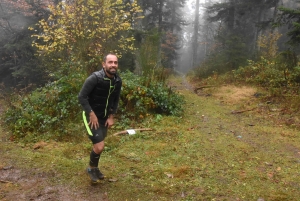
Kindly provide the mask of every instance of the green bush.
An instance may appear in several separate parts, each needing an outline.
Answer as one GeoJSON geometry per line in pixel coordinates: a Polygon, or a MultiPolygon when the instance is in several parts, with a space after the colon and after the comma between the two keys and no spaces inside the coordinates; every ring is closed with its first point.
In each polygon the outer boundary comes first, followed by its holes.
{"type": "Polygon", "coordinates": [[[16,137],[19,138],[25,137],[29,133],[35,133],[38,135],[44,135],[50,132],[53,134],[64,135],[68,131],[66,122],[75,120],[78,116],[80,110],[77,98],[77,94],[81,86],[77,83],[82,83],[84,79],[83,75],[74,73],[73,75],[65,76],[58,80],[47,84],[43,87],[37,89],[30,94],[24,95],[14,95],[11,99],[10,107],[5,114],[5,121],[16,137]]]}
{"type": "Polygon", "coordinates": [[[183,111],[182,107],[185,101],[184,102],[184,97],[176,93],[162,83],[158,83],[154,84],[151,84],[149,88],[148,87],[147,95],[152,98],[155,104],[154,111],[155,109],[156,113],[169,115],[178,116],[182,115],[183,111]]]}
{"type": "MultiPolygon", "coordinates": [[[[15,138],[22,138],[30,136],[35,136],[29,138],[38,138],[38,136],[45,138],[56,136],[56,139],[65,137],[71,134],[74,135],[74,129],[69,126],[81,121],[81,110],[77,97],[79,92],[86,77],[86,75],[76,72],[72,74],[61,77],[59,80],[49,83],[43,88],[39,88],[29,94],[19,96],[16,92],[10,99],[10,107],[5,113],[4,119],[8,126],[13,131],[15,138]]],[[[123,84],[118,114],[122,125],[129,125],[132,121],[136,122],[140,122],[147,116],[152,113],[157,113],[171,115],[181,115],[182,111],[182,105],[184,101],[183,97],[174,92],[162,83],[152,83],[147,87],[142,83],[145,83],[142,77],[139,77],[128,71],[120,74],[123,80],[123,84]]]]}
{"type": "Polygon", "coordinates": [[[123,81],[122,91],[120,101],[120,107],[121,121],[125,122],[127,118],[128,119],[132,119],[136,121],[142,121],[144,117],[148,116],[149,114],[154,113],[179,116],[182,115],[183,110],[182,106],[184,103],[184,98],[180,95],[169,88],[162,82],[147,83],[145,80],[147,78],[135,75],[128,71],[121,74],[123,81]]]}
{"type": "Polygon", "coordinates": [[[297,66],[293,68],[293,72],[292,70],[290,76],[291,77],[291,81],[299,85],[300,83],[300,66],[297,66]]]}
{"type": "Polygon", "coordinates": [[[298,66],[292,67],[288,66],[284,63],[281,63],[276,60],[272,61],[262,58],[256,62],[249,60],[247,65],[231,71],[226,73],[221,76],[217,76],[215,75],[207,78],[205,81],[211,83],[222,83],[247,84],[262,87],[268,90],[271,96],[293,95],[299,94],[300,74],[300,67],[298,66]],[[217,78],[217,80],[214,79],[217,78]]]}
{"type": "Polygon", "coordinates": [[[234,80],[240,82],[244,82],[257,85],[263,87],[268,88],[272,88],[287,87],[295,85],[300,76],[300,71],[297,69],[300,67],[296,67],[289,69],[283,64],[278,63],[261,58],[261,60],[257,62],[249,61],[248,65],[231,72],[234,76],[234,80]]]}

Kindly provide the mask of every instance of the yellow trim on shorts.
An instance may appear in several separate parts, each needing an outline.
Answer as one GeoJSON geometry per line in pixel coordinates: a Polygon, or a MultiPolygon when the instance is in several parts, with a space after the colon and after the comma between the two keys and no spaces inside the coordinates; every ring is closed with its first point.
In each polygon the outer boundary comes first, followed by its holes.
{"type": "Polygon", "coordinates": [[[90,136],[93,136],[93,134],[88,124],[87,119],[85,113],[85,111],[83,111],[82,115],[85,126],[87,131],[90,136]]]}

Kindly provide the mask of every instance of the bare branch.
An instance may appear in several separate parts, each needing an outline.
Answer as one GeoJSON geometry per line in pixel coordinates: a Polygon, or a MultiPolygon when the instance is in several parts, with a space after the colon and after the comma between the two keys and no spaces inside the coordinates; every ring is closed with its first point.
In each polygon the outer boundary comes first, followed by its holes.
{"type": "MultiPolygon", "coordinates": [[[[140,131],[151,131],[154,129],[148,128],[141,128],[139,129],[131,129],[129,130],[140,131]]],[[[128,134],[128,130],[126,130],[113,134],[113,136],[115,136],[123,134],[128,134]]]]}

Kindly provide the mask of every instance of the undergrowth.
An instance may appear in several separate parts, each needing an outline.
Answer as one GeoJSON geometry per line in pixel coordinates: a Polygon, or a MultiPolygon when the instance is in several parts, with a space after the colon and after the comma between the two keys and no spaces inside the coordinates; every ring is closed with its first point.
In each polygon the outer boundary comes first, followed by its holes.
{"type": "MultiPolygon", "coordinates": [[[[67,76],[63,76],[59,79],[53,82],[48,83],[47,85],[32,92],[23,94],[15,93],[11,94],[11,96],[7,96],[6,100],[8,107],[4,115],[5,123],[12,132],[16,140],[24,140],[29,142],[36,141],[40,139],[49,140],[47,139],[66,140],[71,136],[78,135],[80,126],[82,126],[81,119],[81,107],[78,102],[77,96],[81,88],[86,76],[80,73],[76,72],[67,76]]],[[[120,110],[116,127],[120,129],[141,123],[145,117],[158,114],[181,116],[183,111],[182,106],[184,102],[184,98],[176,92],[172,90],[162,82],[153,82],[146,87],[144,79],[128,71],[121,73],[123,84],[119,106],[120,110]]]]}
{"type": "Polygon", "coordinates": [[[199,75],[193,74],[195,75],[190,74],[190,77],[195,80],[193,82],[197,83],[196,87],[203,86],[220,86],[228,84],[239,86],[253,86],[260,89],[260,92],[253,94],[260,99],[270,103],[279,104],[284,116],[285,113],[294,116],[298,114],[300,105],[300,69],[299,65],[291,67],[279,61],[275,60],[270,60],[262,58],[256,62],[249,60],[248,65],[240,67],[236,70],[233,70],[229,72],[222,74],[215,73],[207,78],[203,78],[199,75]]]}
{"type": "MultiPolygon", "coordinates": [[[[94,187],[98,191],[94,191],[100,199],[102,193],[106,193],[108,199],[113,201],[126,200],[159,200],[163,201],[176,200],[188,201],[211,200],[282,200],[297,201],[300,195],[298,180],[299,176],[299,156],[300,144],[298,131],[262,118],[260,114],[254,111],[238,114],[229,113],[245,103],[241,102],[228,106],[213,96],[199,96],[186,90],[181,90],[178,92],[186,98],[184,115],[180,117],[172,116],[163,116],[155,120],[145,117],[153,131],[139,132],[134,135],[126,135],[112,136],[114,130],[110,130],[106,142],[105,152],[101,155],[100,166],[102,172],[106,175],[106,179],[94,187]]],[[[33,170],[51,174],[50,185],[66,185],[87,196],[85,200],[89,200],[91,188],[88,178],[84,171],[88,163],[90,148],[90,141],[85,135],[80,143],[68,142],[57,142],[49,141],[41,149],[32,150],[33,145],[19,142],[15,148],[3,152],[5,157],[18,156],[22,150],[22,160],[15,160],[15,167],[21,167],[30,171],[33,167],[38,168],[33,170]]],[[[259,99],[250,101],[251,106],[258,105],[259,99]]]]}
{"type": "Polygon", "coordinates": [[[163,82],[155,82],[147,83],[148,78],[146,77],[138,76],[129,71],[127,71],[121,74],[123,81],[122,92],[120,100],[119,112],[120,116],[119,121],[119,125],[115,125],[119,128],[129,126],[135,126],[142,123],[146,117],[155,115],[160,114],[166,115],[181,116],[183,113],[183,105],[185,101],[183,96],[179,94],[175,91],[170,88],[163,82]]]}

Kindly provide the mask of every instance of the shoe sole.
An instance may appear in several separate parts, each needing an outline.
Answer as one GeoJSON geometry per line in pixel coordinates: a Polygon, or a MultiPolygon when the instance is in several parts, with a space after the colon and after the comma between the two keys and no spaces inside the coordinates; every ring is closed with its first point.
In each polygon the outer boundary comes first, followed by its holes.
{"type": "Polygon", "coordinates": [[[99,182],[100,184],[100,181],[96,181],[96,182],[91,180],[91,184],[94,185],[98,184],[99,182]]]}
{"type": "Polygon", "coordinates": [[[97,181],[92,180],[88,172],[88,170],[86,170],[86,174],[87,174],[89,179],[90,179],[92,184],[96,184],[100,182],[99,178],[97,181]]]}

